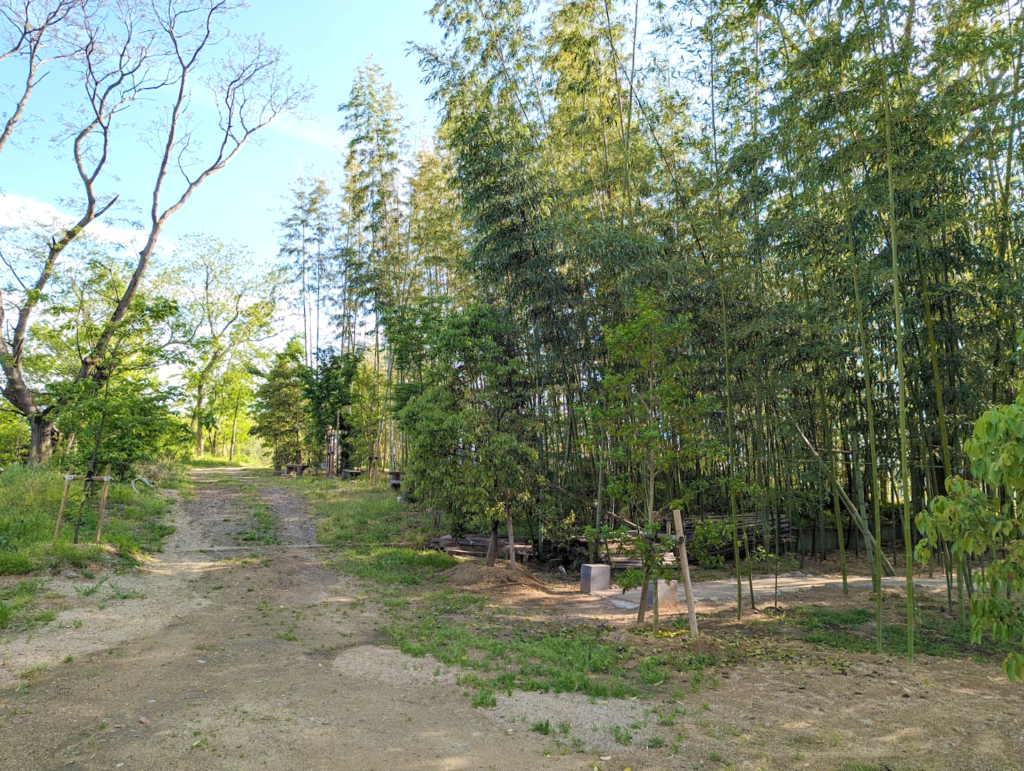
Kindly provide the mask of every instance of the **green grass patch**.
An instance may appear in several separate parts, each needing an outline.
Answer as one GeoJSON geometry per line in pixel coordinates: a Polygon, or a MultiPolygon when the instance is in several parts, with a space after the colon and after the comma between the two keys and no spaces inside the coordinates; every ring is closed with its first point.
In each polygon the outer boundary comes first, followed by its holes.
{"type": "Polygon", "coordinates": [[[113,599],[121,600],[140,599],[145,599],[145,594],[137,590],[126,590],[111,582],[110,587],[110,594],[113,599]]]}
{"type": "Polygon", "coordinates": [[[250,510],[250,519],[249,526],[235,535],[238,540],[248,543],[255,543],[265,545],[273,545],[281,543],[278,533],[278,523],[269,510],[268,506],[253,495],[245,495],[245,504],[250,510]]]}
{"type": "Polygon", "coordinates": [[[801,608],[797,611],[801,628],[808,630],[837,627],[847,627],[859,625],[873,620],[874,616],[873,612],[867,609],[837,610],[816,607],[814,608],[801,608]]]}
{"type": "Polygon", "coordinates": [[[76,586],[75,590],[78,595],[83,597],[87,597],[91,596],[97,592],[105,582],[109,579],[109,575],[102,578],[95,583],[87,586],[76,586]]]}
{"type": "Polygon", "coordinates": [[[407,548],[392,548],[380,547],[361,553],[354,550],[345,550],[337,561],[336,566],[339,572],[387,585],[419,585],[458,564],[457,560],[444,552],[432,551],[423,551],[407,548]]]}
{"type": "MultiPolygon", "coordinates": [[[[803,632],[802,639],[809,643],[851,652],[874,652],[876,648],[876,631],[873,612],[863,609],[840,611],[817,607],[797,608],[790,618],[803,632]]],[[[938,657],[959,658],[975,656],[1000,657],[1019,648],[1011,642],[1003,643],[985,640],[979,645],[971,643],[969,625],[947,619],[937,612],[921,609],[917,615],[918,624],[914,631],[915,652],[938,657]]],[[[905,651],[907,646],[907,630],[905,624],[884,623],[882,628],[883,650],[891,652],[905,651]]],[[[1009,636],[1015,641],[1021,638],[1023,630],[1009,636]]]]}
{"type": "Polygon", "coordinates": [[[0,589],[0,632],[18,632],[51,622],[55,617],[55,612],[46,610],[40,611],[35,608],[45,589],[45,582],[38,579],[21,580],[12,586],[0,589]]]}
{"type": "Polygon", "coordinates": [[[0,516],[0,575],[20,575],[40,571],[57,571],[68,568],[84,569],[95,562],[119,569],[133,566],[141,553],[160,551],[165,537],[175,531],[165,520],[170,507],[169,501],[152,489],[142,484],[134,491],[129,483],[115,483],[110,486],[102,542],[117,547],[114,555],[104,548],[92,545],[96,524],[98,495],[85,499],[82,482],[72,484],[60,542],[54,542],[53,537],[64,484],[60,471],[53,467],[37,468],[13,468],[0,476],[0,498],[4,503],[0,516]],[[78,545],[71,543],[80,510],[82,517],[78,545]]]}
{"type": "Polygon", "coordinates": [[[372,487],[363,481],[341,481],[324,477],[306,477],[280,481],[281,485],[299,489],[314,506],[317,516],[317,536],[319,541],[327,546],[341,547],[409,546],[424,545],[432,533],[432,521],[429,515],[398,501],[396,494],[388,488],[372,487]]]}
{"type": "Polygon", "coordinates": [[[611,729],[612,736],[616,743],[623,746],[627,746],[631,745],[633,737],[630,731],[618,725],[614,725],[611,729]]]}
{"type": "Polygon", "coordinates": [[[236,455],[234,459],[230,460],[224,457],[217,457],[205,455],[203,457],[189,459],[186,463],[187,467],[209,469],[226,468],[252,467],[261,465],[257,460],[245,455],[236,455]]]}
{"type": "Polygon", "coordinates": [[[655,672],[641,659],[635,661],[630,651],[605,639],[609,630],[601,627],[587,626],[570,629],[551,624],[486,612],[483,600],[473,595],[445,589],[424,594],[404,612],[398,611],[384,630],[403,653],[419,657],[429,654],[445,665],[460,667],[465,673],[460,682],[476,691],[473,704],[484,706],[492,704],[494,693],[499,691],[511,694],[512,690],[583,693],[594,698],[622,698],[641,695],[655,672]]]}

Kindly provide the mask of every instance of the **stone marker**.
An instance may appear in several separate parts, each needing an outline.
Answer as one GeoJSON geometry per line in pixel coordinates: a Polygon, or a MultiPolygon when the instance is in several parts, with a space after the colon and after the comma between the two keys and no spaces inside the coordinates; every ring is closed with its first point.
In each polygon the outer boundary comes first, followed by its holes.
{"type": "Polygon", "coordinates": [[[585,594],[591,594],[599,591],[610,590],[611,582],[610,566],[602,564],[583,564],[581,567],[581,592],[585,594]]]}
{"type": "MultiPolygon", "coordinates": [[[[667,610],[675,608],[679,605],[679,584],[678,580],[666,581],[668,580],[657,580],[658,594],[658,602],[660,610],[667,610]]],[[[654,581],[649,586],[649,607],[653,608],[653,601],[654,581]]]]}

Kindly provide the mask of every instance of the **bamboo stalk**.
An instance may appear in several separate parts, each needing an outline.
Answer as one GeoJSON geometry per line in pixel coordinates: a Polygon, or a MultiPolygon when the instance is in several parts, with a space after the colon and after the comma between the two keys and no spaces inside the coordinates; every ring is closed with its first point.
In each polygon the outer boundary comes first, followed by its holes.
{"type": "MultiPolygon", "coordinates": [[[[894,176],[893,171],[892,112],[889,90],[888,64],[886,62],[882,92],[884,107],[885,125],[886,171],[887,175],[890,243],[892,266],[894,317],[896,340],[897,377],[896,382],[899,411],[900,474],[903,517],[903,530],[905,554],[907,626],[907,664],[913,664],[915,622],[913,572],[913,549],[911,527],[911,494],[909,448],[909,438],[906,397],[906,372],[903,347],[902,308],[897,247],[897,231],[894,176]]],[[[883,55],[886,47],[883,40],[883,55]]]]}
{"type": "MultiPolygon", "coordinates": [[[[859,512],[844,489],[837,484],[836,488],[839,494],[840,499],[850,515],[858,520],[858,524],[867,539],[871,536],[866,524],[860,521],[859,512]]],[[[817,450],[793,419],[789,413],[784,411],[785,416],[789,418],[812,454],[825,468],[831,480],[832,471],[821,457],[817,450]]],[[[881,555],[881,548],[877,551],[880,555],[882,569],[888,577],[895,574],[892,564],[885,555],[881,555]]]]}

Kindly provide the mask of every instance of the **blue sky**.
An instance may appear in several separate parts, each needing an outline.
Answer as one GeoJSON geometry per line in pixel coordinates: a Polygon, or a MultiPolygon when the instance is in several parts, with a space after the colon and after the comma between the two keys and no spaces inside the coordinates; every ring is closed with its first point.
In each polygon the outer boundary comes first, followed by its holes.
{"type": "MultiPolygon", "coordinates": [[[[433,0],[380,0],[373,2],[309,0],[287,3],[276,0],[252,0],[233,25],[236,32],[262,34],[286,51],[296,76],[307,79],[316,87],[313,99],[305,109],[305,120],[287,116],[264,131],[261,145],[247,146],[231,165],[207,181],[187,205],[171,219],[165,234],[171,239],[187,233],[199,232],[246,245],[261,260],[273,260],[277,252],[277,222],[282,218],[287,190],[304,169],[337,182],[344,139],[338,131],[338,105],[346,100],[355,69],[370,55],[383,66],[405,105],[407,124],[434,126],[434,111],[426,104],[429,88],[421,83],[416,56],[406,56],[407,42],[432,43],[440,36],[425,14],[433,0]]],[[[66,98],[65,77],[53,72],[29,104],[34,122],[23,131],[17,147],[8,145],[0,156],[0,192],[63,209],[62,201],[79,194],[70,158],[57,156],[46,139],[59,129],[57,117],[66,98]]],[[[156,157],[137,140],[138,129],[128,128],[115,140],[113,162],[120,181],[104,189],[124,191],[121,199],[132,198],[144,202],[152,180],[156,157]]],[[[0,80],[10,78],[10,67],[0,64],[0,80]]],[[[0,115],[8,114],[6,99],[0,115]]]]}

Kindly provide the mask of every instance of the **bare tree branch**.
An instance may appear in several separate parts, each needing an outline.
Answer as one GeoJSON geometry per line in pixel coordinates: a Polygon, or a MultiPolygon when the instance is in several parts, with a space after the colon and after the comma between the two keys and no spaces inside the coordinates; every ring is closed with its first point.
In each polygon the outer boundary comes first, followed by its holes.
{"type": "MultiPolygon", "coordinates": [[[[100,195],[99,184],[105,177],[115,129],[124,113],[142,97],[158,105],[163,94],[171,95],[151,136],[159,152],[149,204],[149,229],[130,278],[111,315],[83,357],[76,378],[103,382],[110,372],[102,363],[112,352],[112,344],[140,288],[167,220],[185,205],[201,184],[225,167],[257,133],[279,115],[297,108],[311,96],[308,84],[294,83],[280,51],[258,37],[232,39],[226,21],[243,5],[235,0],[122,0],[112,4],[94,0],[49,0],[49,5],[65,15],[51,18],[46,29],[76,12],[80,47],[71,61],[80,74],[81,108],[66,121],[63,139],[69,142],[85,201],[76,221],[46,243],[37,280],[23,291],[10,341],[0,336],[0,366],[6,379],[3,395],[20,412],[29,417],[41,411],[22,370],[30,321],[58,264],[62,252],[94,221],[105,215],[119,199],[118,193],[100,195]],[[213,97],[218,116],[216,128],[194,121],[190,111],[194,90],[213,97]],[[212,148],[205,157],[199,157],[200,138],[212,148]],[[200,68],[216,73],[202,80],[196,75],[200,68]],[[231,48],[218,58],[218,49],[226,44],[231,48]]],[[[0,0],[0,22],[7,24],[41,5],[45,0],[22,0],[16,9],[10,0],[0,0]]],[[[7,56],[23,55],[23,51],[42,51],[45,34],[12,39],[7,56]]],[[[29,77],[29,92],[40,80],[34,69],[29,77]]],[[[37,52],[29,62],[43,63],[37,52]]],[[[0,306],[0,329],[5,320],[0,306]]]]}
{"type": "Polygon", "coordinates": [[[24,80],[13,111],[4,123],[0,135],[0,153],[24,116],[24,111],[35,88],[47,74],[39,71],[53,60],[73,56],[75,48],[66,44],[60,37],[60,28],[73,20],[73,14],[86,6],[87,0],[0,0],[0,28],[6,31],[0,43],[0,62],[10,58],[23,59],[25,71],[24,80]]]}

